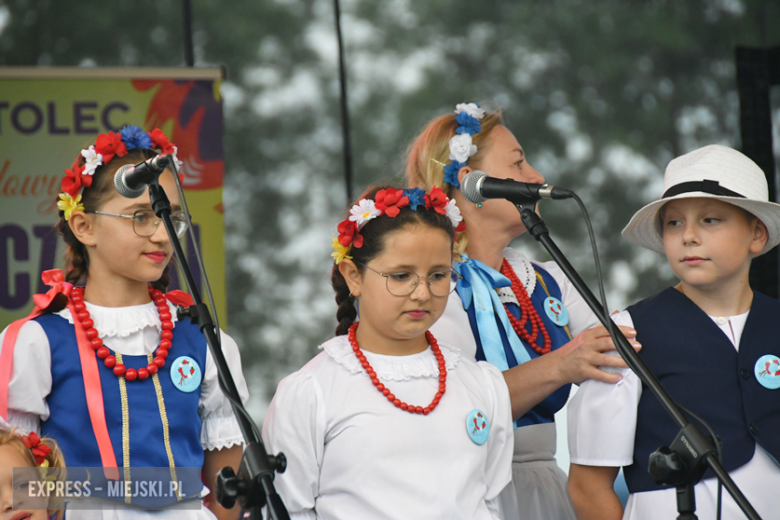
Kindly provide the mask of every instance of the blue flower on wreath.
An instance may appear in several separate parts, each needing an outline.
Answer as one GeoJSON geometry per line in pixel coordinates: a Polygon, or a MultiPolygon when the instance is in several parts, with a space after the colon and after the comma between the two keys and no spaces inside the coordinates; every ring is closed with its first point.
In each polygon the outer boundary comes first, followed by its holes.
{"type": "Polygon", "coordinates": [[[458,173],[461,168],[467,164],[465,163],[461,163],[455,160],[444,167],[444,181],[455,187],[460,187],[460,184],[458,180],[458,173]]]}
{"type": "Polygon", "coordinates": [[[408,197],[409,201],[409,206],[413,211],[417,211],[417,206],[425,206],[425,190],[418,188],[414,188],[410,189],[404,189],[404,195],[408,197]]]}
{"type": "Polygon", "coordinates": [[[459,134],[468,133],[473,136],[474,135],[481,132],[481,121],[471,116],[466,111],[458,113],[456,120],[460,126],[456,129],[456,133],[459,134]]]}
{"type": "Polygon", "coordinates": [[[134,149],[151,149],[153,144],[149,135],[138,126],[134,125],[130,125],[121,129],[120,133],[122,140],[126,146],[128,151],[134,149]]]}

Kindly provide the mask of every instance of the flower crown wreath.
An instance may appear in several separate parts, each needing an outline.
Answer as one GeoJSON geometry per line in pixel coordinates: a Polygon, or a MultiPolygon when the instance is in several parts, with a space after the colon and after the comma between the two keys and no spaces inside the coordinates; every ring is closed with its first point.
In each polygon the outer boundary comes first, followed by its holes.
{"type": "Polygon", "coordinates": [[[111,131],[99,135],[96,140],[96,144],[83,149],[71,168],[65,171],[65,176],[62,180],[61,187],[62,191],[59,195],[58,208],[64,212],[65,221],[69,220],[73,211],[84,211],[84,207],[81,201],[81,195],[83,188],[91,186],[94,173],[99,166],[109,163],[115,156],[122,157],[132,150],[156,149],[165,154],[170,154],[179,168],[183,163],[176,158],[177,148],[159,128],[147,133],[136,125],[124,126],[117,134],[111,131]]]}
{"type": "Polygon", "coordinates": [[[456,135],[449,140],[449,158],[452,162],[444,166],[444,181],[453,186],[459,188],[458,173],[461,168],[466,165],[467,160],[477,152],[477,146],[472,143],[472,135],[481,132],[481,120],[484,116],[486,111],[474,103],[457,104],[455,112],[457,115],[456,120],[459,125],[456,131],[456,135]]]}
{"type": "Polygon", "coordinates": [[[39,467],[44,468],[49,466],[49,461],[45,458],[51,453],[51,449],[47,444],[43,443],[40,437],[35,432],[31,432],[27,435],[20,437],[25,446],[32,453],[36,466],[39,467]]]}
{"type": "Polygon", "coordinates": [[[465,224],[454,199],[449,199],[441,188],[434,186],[428,195],[422,188],[414,188],[401,190],[389,188],[377,192],[375,201],[367,198],[362,199],[351,208],[349,217],[338,225],[338,237],[333,237],[332,246],[334,251],[331,255],[338,265],[344,258],[351,259],[348,255],[350,247],[361,248],[363,244],[363,237],[359,232],[367,222],[382,215],[395,218],[400,212],[401,208],[408,206],[415,212],[421,205],[426,210],[432,209],[438,213],[447,216],[450,220],[455,231],[460,232],[465,230],[465,224]]]}

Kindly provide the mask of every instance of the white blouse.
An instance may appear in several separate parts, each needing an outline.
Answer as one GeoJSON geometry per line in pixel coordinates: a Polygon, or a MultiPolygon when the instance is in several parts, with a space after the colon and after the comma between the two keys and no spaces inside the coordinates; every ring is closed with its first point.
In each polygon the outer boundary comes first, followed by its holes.
{"type": "MultiPolygon", "coordinates": [[[[8,414],[7,422],[25,432],[34,431],[40,434],[40,421],[47,420],[50,414],[46,398],[52,390],[51,357],[48,339],[42,327],[32,319],[23,325],[18,334],[14,351],[13,368],[9,389],[8,414]]],[[[143,305],[115,308],[103,307],[85,303],[101,339],[110,343],[112,349],[124,355],[143,355],[153,352],[159,344],[161,325],[156,305],[152,302],[143,305]]],[[[199,407],[202,424],[200,435],[201,444],[205,450],[220,449],[243,444],[243,437],[229,402],[220,389],[218,383],[216,365],[209,350],[203,375],[199,407]]],[[[247,385],[242,372],[239,350],[234,340],[222,331],[221,342],[226,360],[243,402],[248,399],[247,385]]],[[[70,311],[65,309],[57,314],[73,323],[70,311]]],[[[176,307],[169,302],[173,322],[177,321],[176,307]]],[[[0,345],[5,334],[0,334],[0,345]]]]}
{"type": "MultiPolygon", "coordinates": [[[[537,282],[532,263],[542,267],[557,283],[561,291],[561,300],[569,314],[569,329],[573,337],[598,324],[598,319],[590,309],[585,301],[557,264],[553,261],[541,263],[529,261],[524,254],[511,248],[504,248],[503,254],[530,295],[534,292],[537,282]]],[[[474,360],[477,348],[467,313],[457,292],[455,290],[449,297],[444,314],[430,329],[437,339],[459,347],[464,356],[474,360]]],[[[516,298],[510,287],[498,289],[499,297],[503,303],[518,303],[516,298]]]]}
{"type": "MultiPolygon", "coordinates": [[[[571,462],[579,465],[618,467],[632,464],[638,405],[642,392],[642,383],[632,370],[607,367],[600,367],[605,371],[622,374],[623,379],[615,385],[589,380],[583,383],[568,405],[568,437],[571,462]]],[[[775,495],[780,488],[780,467],[763,448],[756,444],[755,454],[749,462],[731,473],[731,477],[763,518],[775,518],[777,514],[775,495]]],[[[673,518],[677,516],[676,489],[631,493],[623,516],[624,520],[644,520],[673,518]]],[[[697,511],[700,518],[715,518],[718,481],[713,478],[702,481],[694,487],[697,511]]],[[[711,317],[738,351],[741,335],[749,313],[728,317],[711,317]]],[[[723,519],[745,518],[738,506],[724,488],[723,493],[723,519]]],[[[612,316],[616,324],[634,327],[628,310],[612,316]]],[[[615,351],[609,351],[610,355],[620,355],[615,351]]]]}
{"type": "MultiPolygon", "coordinates": [[[[439,342],[447,367],[446,393],[434,411],[427,416],[410,414],[394,407],[373,385],[351,349],[346,336],[337,336],[320,347],[324,350],[300,370],[282,381],[268,410],[263,429],[263,438],[270,453],[284,452],[288,461],[286,473],[276,475],[275,485],[293,519],[336,519],[355,518],[388,519],[435,518],[483,520],[498,518],[497,494],[509,483],[512,448],[512,424],[508,389],[499,371],[491,365],[461,358],[457,349],[439,342]],[[490,429],[486,443],[480,446],[470,439],[467,429],[467,414],[474,409],[480,409],[488,418],[490,429]]],[[[363,351],[380,379],[401,401],[426,407],[438,390],[438,364],[430,348],[410,356],[389,356],[363,351]]]]}

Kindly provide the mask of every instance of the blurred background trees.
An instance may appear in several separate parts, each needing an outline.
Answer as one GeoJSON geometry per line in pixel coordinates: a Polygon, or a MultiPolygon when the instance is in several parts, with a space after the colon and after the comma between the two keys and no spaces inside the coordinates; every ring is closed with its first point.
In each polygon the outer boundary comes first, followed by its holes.
{"type": "MultiPolygon", "coordinates": [[[[405,148],[427,120],[454,109],[456,102],[473,101],[503,109],[509,126],[524,147],[530,163],[552,183],[575,189],[586,203],[596,230],[611,308],[617,309],[674,281],[664,261],[656,255],[629,245],[619,234],[635,210],[660,195],[663,170],[670,158],[705,144],[718,143],[740,147],[739,112],[734,59],[736,45],[780,46],[780,4],[770,0],[661,0],[649,1],[515,0],[344,0],[341,4],[349,87],[356,197],[370,182],[401,181],[405,148]]],[[[279,379],[303,365],[335,328],[335,304],[330,286],[330,240],[346,207],[338,94],[337,46],[331,0],[192,1],[196,66],[225,65],[228,78],[222,85],[225,121],[225,208],[230,332],[239,343],[252,393],[251,411],[260,420],[279,379]]],[[[173,0],[97,3],[85,0],[0,0],[0,66],[184,66],[180,1],[173,0]]],[[[546,202],[540,208],[555,240],[596,292],[593,262],[585,227],[573,202],[546,202]]],[[[547,259],[541,247],[525,236],[515,244],[532,258],[547,259]]],[[[775,128],[780,122],[780,93],[773,91],[775,128]]],[[[775,131],[775,151],[780,150],[780,132],[775,131]]]]}

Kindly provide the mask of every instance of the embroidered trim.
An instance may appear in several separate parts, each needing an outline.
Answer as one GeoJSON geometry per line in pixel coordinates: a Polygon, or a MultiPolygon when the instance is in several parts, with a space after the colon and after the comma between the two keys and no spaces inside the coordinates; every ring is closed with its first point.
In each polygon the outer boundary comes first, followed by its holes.
{"type": "MultiPolygon", "coordinates": [[[[364,351],[378,377],[386,381],[401,381],[424,377],[438,377],[439,373],[437,361],[427,349],[422,352],[408,356],[387,356],[364,351]]],[[[364,373],[364,369],[354,354],[346,335],[336,337],[319,346],[335,361],[343,366],[353,374],[364,373]]],[[[445,344],[440,343],[440,348],[445,360],[447,370],[451,370],[459,363],[460,351],[445,344]]]]}
{"type": "MultiPolygon", "coordinates": [[[[526,290],[530,298],[536,287],[537,280],[535,276],[536,272],[531,262],[521,253],[507,247],[504,251],[504,256],[510,264],[526,290]]],[[[513,303],[519,306],[519,302],[511,287],[501,287],[496,289],[499,297],[502,303],[513,303]]]]}
{"type": "MultiPolygon", "coordinates": [[[[169,463],[171,477],[174,482],[179,482],[176,473],[176,469],[175,462],[170,443],[170,436],[168,419],[160,382],[159,381],[158,372],[152,376],[156,394],[159,411],[163,429],[163,436],[165,448],[169,463]]],[[[177,501],[182,501],[180,490],[176,487],[176,493],[177,501]]],[[[147,354],[147,358],[149,363],[153,362],[153,358],[152,354],[147,354]]]]}
{"type": "MultiPolygon", "coordinates": [[[[130,458],[129,420],[129,407],[127,395],[126,381],[124,375],[117,378],[119,383],[122,420],[122,445],[123,459],[124,479],[125,483],[131,481],[130,458]]],[[[115,352],[117,364],[122,364],[122,353],[115,352]]],[[[124,499],[127,504],[131,503],[131,495],[126,493],[124,499]]]]}
{"type": "MultiPolygon", "coordinates": [[[[539,272],[536,272],[536,277],[537,279],[541,284],[544,290],[548,297],[552,297],[546,285],[542,276],[539,272]]],[[[568,325],[566,325],[563,327],[567,334],[570,340],[572,339],[572,335],[568,327],[568,325]]]]}

